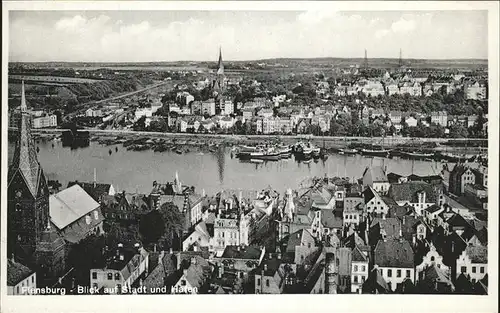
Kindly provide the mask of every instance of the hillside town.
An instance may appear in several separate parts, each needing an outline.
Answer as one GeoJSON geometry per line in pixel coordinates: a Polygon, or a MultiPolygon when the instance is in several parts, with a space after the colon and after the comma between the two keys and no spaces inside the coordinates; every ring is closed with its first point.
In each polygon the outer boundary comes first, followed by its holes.
{"type": "MultiPolygon", "coordinates": [[[[151,183],[151,191],[145,194],[117,190],[108,182],[97,181],[94,171],[94,181],[78,181],[77,177],[66,186],[47,178],[39,161],[32,135],[32,118],[28,110],[23,84],[21,92],[20,116],[17,127],[18,137],[12,163],[8,175],[8,251],[7,277],[8,293],[13,295],[34,294],[316,294],[488,294],[488,167],[481,164],[464,162],[446,164],[437,175],[422,176],[388,172],[386,166],[368,166],[360,177],[313,177],[302,187],[269,186],[263,181],[260,190],[224,189],[212,195],[183,183],[181,177],[159,177],[151,183]]],[[[220,109],[227,113],[232,105],[220,109]]]]}
{"type": "MultiPolygon", "coordinates": [[[[401,58],[397,68],[371,68],[366,54],[363,64],[319,72],[309,72],[276,76],[263,76],[250,71],[244,75],[226,70],[220,50],[216,69],[189,71],[183,70],[168,72],[166,77],[150,74],[153,78],[168,83],[170,87],[153,89],[143,94],[136,94],[114,101],[95,105],[91,102],[75,113],[72,105],[66,105],[61,109],[48,109],[46,105],[33,111],[33,128],[51,128],[64,126],[69,123],[88,128],[183,133],[203,133],[257,135],[286,135],[309,134],[317,136],[389,136],[451,138],[486,138],[488,131],[488,77],[486,69],[471,70],[465,69],[413,69],[408,67],[401,58]]],[[[11,80],[17,81],[24,80],[31,84],[52,84],[53,76],[11,75],[11,80]]],[[[100,79],[123,79],[123,73],[97,70],[88,73],[100,79]]],[[[12,107],[10,117],[11,128],[17,124],[18,108],[12,107]]],[[[82,77],[84,71],[64,71],[67,76],[82,77]]],[[[70,82],[74,87],[76,78],[62,77],[58,80],[70,82]]],[[[15,71],[23,73],[29,70],[22,68],[15,71]]],[[[11,93],[13,100],[19,95],[11,93]]]]}

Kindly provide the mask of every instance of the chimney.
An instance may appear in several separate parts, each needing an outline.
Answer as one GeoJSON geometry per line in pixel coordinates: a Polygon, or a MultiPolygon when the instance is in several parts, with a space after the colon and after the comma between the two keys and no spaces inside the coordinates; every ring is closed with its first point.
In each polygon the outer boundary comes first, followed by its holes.
{"type": "Polygon", "coordinates": [[[173,250],[171,246],[169,249],[169,254],[173,254],[173,250]]]}
{"type": "Polygon", "coordinates": [[[162,250],[159,255],[158,262],[161,266],[163,263],[162,261],[164,257],[165,253],[163,250],[162,250]]]}
{"type": "Polygon", "coordinates": [[[264,264],[264,271],[267,271],[268,269],[268,268],[267,264],[264,264]]]}

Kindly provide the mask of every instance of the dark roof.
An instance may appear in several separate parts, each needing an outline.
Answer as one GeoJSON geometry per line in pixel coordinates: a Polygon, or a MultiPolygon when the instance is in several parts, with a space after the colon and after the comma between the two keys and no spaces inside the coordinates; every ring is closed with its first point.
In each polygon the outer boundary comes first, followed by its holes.
{"type": "Polygon", "coordinates": [[[23,280],[30,276],[30,275],[35,272],[30,269],[30,268],[10,259],[9,258],[7,265],[7,285],[10,286],[14,286],[21,282],[23,280]]]}
{"type": "Polygon", "coordinates": [[[425,209],[425,211],[428,211],[430,213],[434,213],[441,209],[440,205],[434,204],[430,206],[425,209]]]}
{"type": "Polygon", "coordinates": [[[352,254],[352,261],[355,262],[368,262],[368,259],[366,255],[362,252],[358,246],[357,246],[353,249],[352,254]]]}
{"type": "Polygon", "coordinates": [[[396,293],[405,294],[413,294],[417,293],[416,287],[415,286],[411,280],[412,279],[406,278],[405,278],[403,282],[398,284],[397,283],[396,293]]]}
{"type": "Polygon", "coordinates": [[[307,242],[311,242],[314,246],[315,242],[314,238],[307,229],[301,229],[285,237],[282,242],[286,245],[286,252],[291,253],[295,253],[295,247],[301,245],[302,241],[307,242]]]}
{"type": "Polygon", "coordinates": [[[68,188],[76,184],[80,185],[94,200],[99,201],[99,198],[104,195],[108,195],[111,184],[87,182],[72,181],[68,183],[67,188],[68,188]]]}
{"type": "Polygon", "coordinates": [[[248,259],[257,260],[260,258],[262,250],[260,248],[253,246],[246,246],[228,245],[230,246],[226,246],[222,255],[221,258],[242,259],[248,259]]]}
{"type": "Polygon", "coordinates": [[[148,276],[144,279],[143,284],[147,288],[145,289],[150,290],[153,288],[162,287],[165,285],[165,281],[166,275],[165,270],[163,264],[159,263],[158,263],[156,267],[150,272],[148,276]]]}
{"type": "Polygon", "coordinates": [[[379,233],[382,229],[385,231],[387,238],[395,238],[399,237],[401,228],[401,222],[398,218],[394,217],[390,217],[388,218],[374,218],[370,226],[370,235],[374,233],[374,232],[378,232],[379,233]]]}
{"type": "Polygon", "coordinates": [[[404,183],[392,184],[389,190],[388,195],[396,201],[407,201],[411,203],[415,203],[418,202],[418,198],[417,194],[423,190],[426,194],[426,203],[431,203],[437,201],[438,185],[434,185],[419,181],[413,181],[404,183]]]}
{"type": "Polygon", "coordinates": [[[453,283],[452,283],[450,278],[443,270],[439,268],[433,263],[432,265],[427,267],[424,271],[424,275],[423,282],[428,282],[430,287],[431,286],[435,283],[444,283],[448,285],[453,286],[453,283]]]}
{"type": "Polygon", "coordinates": [[[366,188],[363,192],[364,202],[365,204],[369,202],[369,201],[375,197],[375,195],[376,191],[375,191],[370,187],[368,188],[366,188]]]}
{"type": "Polygon", "coordinates": [[[329,228],[342,228],[343,224],[343,219],[342,214],[335,214],[337,213],[333,210],[327,209],[322,209],[321,212],[321,222],[324,227],[329,228]]]}
{"type": "Polygon", "coordinates": [[[400,218],[406,215],[411,211],[412,207],[408,205],[409,206],[403,205],[405,206],[401,206],[392,204],[389,206],[388,215],[390,217],[396,217],[400,218]]]}
{"type": "Polygon", "coordinates": [[[387,283],[378,269],[376,267],[369,273],[368,277],[366,281],[362,286],[363,293],[390,293],[391,291],[387,283]]]}
{"type": "Polygon", "coordinates": [[[465,294],[469,294],[473,292],[474,287],[470,280],[469,279],[464,273],[460,273],[460,274],[455,281],[455,289],[457,293],[465,294]]]}
{"type": "Polygon", "coordinates": [[[483,264],[487,263],[487,256],[488,250],[487,252],[487,247],[481,246],[467,246],[465,250],[472,263],[479,263],[483,264]]]}
{"type": "Polygon", "coordinates": [[[388,240],[380,240],[376,246],[374,252],[374,264],[375,264],[381,267],[414,268],[414,254],[410,244],[407,240],[403,239],[390,239],[388,240]]]}
{"type": "Polygon", "coordinates": [[[389,183],[393,184],[394,183],[398,183],[400,178],[404,176],[394,173],[390,172],[392,173],[388,173],[387,176],[389,183]]]}
{"type": "Polygon", "coordinates": [[[272,258],[267,258],[266,260],[265,258],[256,270],[255,273],[262,276],[262,272],[264,272],[264,276],[274,276],[276,272],[279,268],[282,263],[282,259],[272,258]]]}
{"type": "Polygon", "coordinates": [[[416,235],[416,229],[417,225],[422,224],[426,225],[420,217],[409,216],[405,216],[401,218],[401,220],[402,234],[405,239],[411,242],[412,240],[413,235],[416,235]]]}
{"type": "Polygon", "coordinates": [[[459,214],[455,214],[450,217],[450,218],[446,220],[446,222],[449,226],[454,227],[467,228],[471,228],[471,225],[459,214]]]}
{"type": "Polygon", "coordinates": [[[318,262],[316,262],[306,278],[304,282],[305,291],[309,294],[316,284],[318,280],[324,272],[325,266],[325,259],[322,259],[318,262]]]}
{"type": "Polygon", "coordinates": [[[367,247],[368,243],[365,243],[363,239],[359,236],[357,232],[355,232],[353,233],[342,240],[342,245],[351,249],[355,249],[357,246],[360,247],[367,247]]]}

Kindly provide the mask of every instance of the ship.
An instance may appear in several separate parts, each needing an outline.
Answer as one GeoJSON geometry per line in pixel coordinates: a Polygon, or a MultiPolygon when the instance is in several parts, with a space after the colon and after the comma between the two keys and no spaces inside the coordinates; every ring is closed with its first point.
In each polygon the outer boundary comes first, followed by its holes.
{"type": "Polygon", "coordinates": [[[434,157],[434,153],[430,152],[418,151],[411,152],[407,151],[400,151],[400,155],[407,158],[421,160],[426,159],[430,159],[434,157]]]}
{"type": "Polygon", "coordinates": [[[362,156],[363,155],[369,156],[388,157],[389,155],[391,150],[388,150],[381,147],[373,146],[370,148],[365,148],[361,149],[362,156]]]}

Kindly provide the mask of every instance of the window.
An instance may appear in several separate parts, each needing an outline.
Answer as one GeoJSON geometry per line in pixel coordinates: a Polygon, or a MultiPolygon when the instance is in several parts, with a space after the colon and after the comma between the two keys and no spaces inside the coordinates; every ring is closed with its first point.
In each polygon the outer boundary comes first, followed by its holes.
{"type": "Polygon", "coordinates": [[[485,270],[483,266],[481,266],[480,269],[480,273],[484,273],[485,271],[485,270]]]}
{"type": "Polygon", "coordinates": [[[353,279],[354,279],[354,283],[358,283],[358,277],[356,274],[353,279]]]}
{"type": "Polygon", "coordinates": [[[387,271],[387,275],[388,277],[392,277],[392,269],[388,269],[387,271]]]}
{"type": "Polygon", "coordinates": [[[18,285],[16,289],[17,290],[17,294],[21,293],[20,292],[19,287],[18,285]]]}
{"type": "Polygon", "coordinates": [[[92,279],[97,279],[97,272],[92,272],[92,279]]]}
{"type": "Polygon", "coordinates": [[[364,283],[366,279],[366,277],[365,276],[361,276],[362,280],[362,283],[364,283]]]}
{"type": "Polygon", "coordinates": [[[472,279],[472,283],[475,284],[476,283],[476,279],[472,279]]]}
{"type": "Polygon", "coordinates": [[[442,266],[439,264],[437,264],[437,267],[440,268],[442,266]]]}
{"type": "Polygon", "coordinates": [[[266,287],[269,287],[270,285],[269,279],[266,279],[266,287]]]}
{"type": "Polygon", "coordinates": [[[107,279],[110,280],[112,280],[113,276],[113,274],[112,273],[108,273],[107,275],[107,279]]]}
{"type": "Polygon", "coordinates": [[[95,220],[98,220],[99,215],[98,212],[99,211],[94,211],[94,216],[95,220]]]}
{"type": "Polygon", "coordinates": [[[474,265],[472,268],[472,273],[476,273],[476,268],[474,265]]]}
{"type": "Polygon", "coordinates": [[[186,280],[181,280],[181,284],[182,286],[186,286],[186,280]]]}
{"type": "Polygon", "coordinates": [[[431,260],[430,258],[431,262],[433,262],[435,261],[435,257],[433,256],[431,256],[431,260]]]}
{"type": "Polygon", "coordinates": [[[467,269],[466,266],[462,266],[461,269],[461,273],[466,273],[467,269]]]}
{"type": "Polygon", "coordinates": [[[357,272],[358,270],[358,266],[356,265],[354,265],[354,272],[357,272]]]}
{"type": "Polygon", "coordinates": [[[87,225],[91,223],[91,219],[90,215],[86,215],[85,220],[87,225]]]}
{"type": "Polygon", "coordinates": [[[115,273],[114,278],[115,276],[115,280],[120,280],[120,274],[119,273],[115,273]]]}
{"type": "Polygon", "coordinates": [[[31,280],[33,284],[34,282],[34,276],[30,277],[33,278],[31,280]]]}
{"type": "Polygon", "coordinates": [[[311,248],[311,243],[309,242],[307,246],[309,247],[307,248],[311,248]]]}
{"type": "Polygon", "coordinates": [[[361,265],[363,266],[361,268],[364,273],[366,269],[365,265],[361,265]]]}
{"type": "Polygon", "coordinates": [[[397,277],[401,277],[401,270],[398,269],[397,272],[397,277]]]}
{"type": "Polygon", "coordinates": [[[261,282],[260,278],[258,278],[257,281],[257,285],[260,286],[261,282]]]}
{"type": "Polygon", "coordinates": [[[411,271],[410,270],[406,270],[406,277],[409,278],[410,278],[411,274],[411,271]]]}

